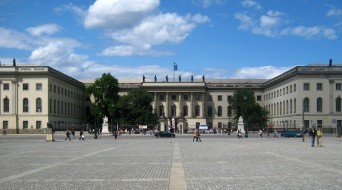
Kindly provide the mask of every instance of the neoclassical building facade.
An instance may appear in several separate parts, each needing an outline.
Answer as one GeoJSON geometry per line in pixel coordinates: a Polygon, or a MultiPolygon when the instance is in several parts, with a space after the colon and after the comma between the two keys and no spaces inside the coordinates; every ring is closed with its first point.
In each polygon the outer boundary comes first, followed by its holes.
{"type": "MultiPolygon", "coordinates": [[[[295,128],[308,127],[313,125],[318,126],[335,128],[341,126],[342,116],[341,107],[342,85],[342,65],[309,65],[295,67],[276,77],[271,79],[200,79],[171,82],[159,81],[155,79],[139,79],[125,80],[119,79],[120,95],[125,94],[135,88],[143,88],[150,92],[153,99],[152,105],[155,113],[160,119],[160,130],[177,124],[178,129],[188,128],[193,129],[200,125],[206,125],[210,128],[216,128],[227,129],[232,120],[231,98],[237,89],[246,88],[254,91],[256,102],[269,111],[269,123],[278,128],[295,128]]],[[[48,66],[1,66],[0,71],[0,118],[1,128],[20,130],[30,128],[38,129],[45,128],[48,121],[52,121],[57,128],[59,127],[86,124],[85,111],[89,102],[86,102],[85,91],[86,86],[94,82],[94,79],[88,80],[76,80],[48,66]]]]}

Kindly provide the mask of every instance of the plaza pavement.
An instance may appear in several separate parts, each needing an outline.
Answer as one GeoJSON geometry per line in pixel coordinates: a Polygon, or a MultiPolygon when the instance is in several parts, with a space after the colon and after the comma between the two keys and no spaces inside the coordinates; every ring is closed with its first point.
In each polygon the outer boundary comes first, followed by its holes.
{"type": "Polygon", "coordinates": [[[95,140],[92,136],[86,135],[86,140],[81,142],[77,138],[70,141],[64,141],[65,135],[61,133],[56,135],[56,142],[45,142],[46,135],[14,135],[0,136],[0,189],[30,189],[34,190],[43,189],[55,190],[60,189],[124,189],[169,190],[186,189],[190,190],[253,189],[291,190],[296,189],[342,189],[342,138],[337,138],[333,135],[326,135],[323,140],[324,147],[311,147],[307,135],[304,143],[301,139],[289,138],[258,138],[258,134],[251,134],[249,139],[237,139],[235,135],[202,135],[202,142],[192,142],[192,135],[177,135],[177,138],[158,138],[148,135],[122,135],[116,140],[109,134],[100,136],[95,140]]]}

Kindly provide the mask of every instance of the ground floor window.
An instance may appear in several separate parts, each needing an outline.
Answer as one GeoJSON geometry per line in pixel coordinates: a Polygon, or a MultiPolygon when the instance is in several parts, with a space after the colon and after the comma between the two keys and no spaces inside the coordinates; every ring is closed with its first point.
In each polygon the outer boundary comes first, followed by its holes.
{"type": "Polygon", "coordinates": [[[40,121],[36,121],[36,129],[41,129],[41,126],[42,122],[40,121]]]}
{"type": "Polygon", "coordinates": [[[3,121],[3,129],[8,129],[8,121],[3,121]]]}
{"type": "Polygon", "coordinates": [[[28,121],[23,121],[23,129],[28,129],[28,121]]]}

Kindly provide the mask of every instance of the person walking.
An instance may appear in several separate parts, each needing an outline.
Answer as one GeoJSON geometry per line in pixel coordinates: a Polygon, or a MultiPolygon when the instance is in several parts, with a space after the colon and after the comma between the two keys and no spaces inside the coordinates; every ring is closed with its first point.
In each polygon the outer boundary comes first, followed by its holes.
{"type": "Polygon", "coordinates": [[[70,131],[68,129],[66,132],[66,136],[67,136],[65,140],[65,142],[68,138],[70,142],[71,140],[70,135],[70,131]]]}
{"type": "Polygon", "coordinates": [[[322,147],[322,140],[323,132],[321,127],[319,127],[317,131],[317,145],[318,147],[322,147]]]}
{"type": "Polygon", "coordinates": [[[263,132],[261,128],[259,132],[259,137],[262,138],[262,134],[263,132]]]}
{"type": "Polygon", "coordinates": [[[73,137],[74,140],[75,138],[75,131],[72,127],[71,133],[73,137]]]}
{"type": "Polygon", "coordinates": [[[193,135],[193,143],[196,138],[196,142],[197,140],[197,132],[195,128],[193,135]]]}
{"type": "Polygon", "coordinates": [[[200,137],[201,135],[199,130],[196,135],[196,142],[199,142],[197,141],[201,142],[201,138],[200,137]]]}
{"type": "Polygon", "coordinates": [[[314,147],[315,142],[315,138],[317,134],[317,132],[314,127],[313,125],[312,128],[310,130],[309,135],[311,138],[311,146],[314,147]]]}
{"type": "Polygon", "coordinates": [[[84,140],[84,135],[82,130],[80,130],[80,135],[79,139],[80,141],[83,140],[84,142],[85,138],[84,140]]]}
{"type": "Polygon", "coordinates": [[[278,138],[277,134],[279,133],[275,130],[274,131],[274,138],[278,138]]]}

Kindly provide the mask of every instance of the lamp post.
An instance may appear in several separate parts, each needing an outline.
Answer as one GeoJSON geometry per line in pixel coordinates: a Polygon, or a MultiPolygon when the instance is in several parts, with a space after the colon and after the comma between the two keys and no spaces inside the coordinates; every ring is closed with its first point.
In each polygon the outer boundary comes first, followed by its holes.
{"type": "Polygon", "coordinates": [[[304,134],[305,136],[304,132],[305,128],[304,130],[305,127],[304,122],[304,106],[303,104],[302,117],[302,142],[304,142],[304,134]]]}
{"type": "Polygon", "coordinates": [[[246,120],[245,122],[246,118],[246,102],[247,98],[248,97],[244,96],[244,102],[243,115],[242,113],[243,117],[243,122],[245,134],[245,138],[248,138],[248,131],[246,125],[246,120]]]}

